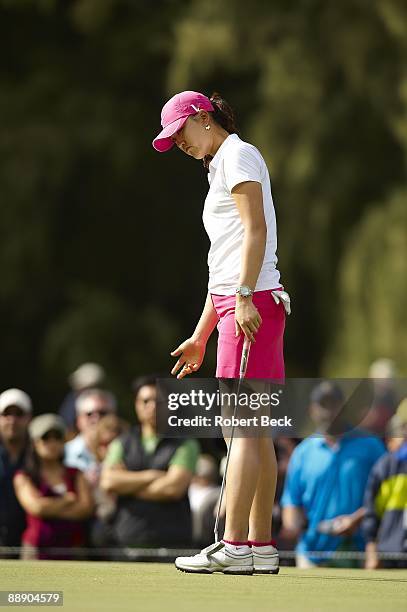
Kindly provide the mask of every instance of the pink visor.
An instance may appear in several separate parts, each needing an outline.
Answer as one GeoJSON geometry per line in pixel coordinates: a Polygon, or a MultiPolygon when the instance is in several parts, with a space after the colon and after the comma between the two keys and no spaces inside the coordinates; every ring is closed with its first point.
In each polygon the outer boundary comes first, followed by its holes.
{"type": "Polygon", "coordinates": [[[200,93],[192,91],[185,91],[173,96],[164,106],[161,113],[161,124],[163,129],[153,141],[153,146],[157,151],[162,152],[168,151],[173,147],[174,143],[171,137],[182,128],[189,116],[196,114],[199,110],[214,111],[214,107],[208,97],[200,93]]]}

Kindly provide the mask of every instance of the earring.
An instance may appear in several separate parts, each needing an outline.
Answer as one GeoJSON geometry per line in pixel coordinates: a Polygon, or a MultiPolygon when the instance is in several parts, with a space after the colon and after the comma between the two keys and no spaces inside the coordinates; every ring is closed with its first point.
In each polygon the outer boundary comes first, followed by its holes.
{"type": "Polygon", "coordinates": [[[211,128],[210,124],[209,126],[208,124],[205,128],[206,130],[210,130],[211,128]]]}

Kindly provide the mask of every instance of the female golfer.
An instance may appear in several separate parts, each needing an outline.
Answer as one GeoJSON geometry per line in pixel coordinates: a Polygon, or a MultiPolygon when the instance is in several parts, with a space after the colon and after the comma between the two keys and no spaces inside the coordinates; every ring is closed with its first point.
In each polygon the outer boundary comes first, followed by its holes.
{"type": "MultiPolygon", "coordinates": [[[[283,341],[285,310],[283,304],[270,291],[280,289],[276,252],[276,222],[268,171],[264,159],[256,147],[241,140],[235,125],[233,112],[225,100],[216,93],[209,98],[199,92],[185,91],[174,96],[163,106],[161,117],[162,131],[153,141],[154,148],[160,152],[168,151],[175,144],[189,156],[201,160],[208,171],[209,188],[203,211],[203,221],[211,243],[208,257],[209,273],[208,293],[201,317],[192,335],[170,354],[178,359],[171,373],[180,378],[197,371],[202,363],[207,342],[216,325],[219,331],[216,376],[220,378],[238,378],[244,335],[252,342],[246,377],[262,379],[284,379],[283,341]]],[[[239,436],[232,445],[226,489],[226,520],[224,538],[192,557],[178,557],[176,567],[187,572],[262,573],[278,573],[279,562],[278,553],[271,539],[271,520],[276,484],[277,467],[272,437],[247,438],[239,436]]]]}

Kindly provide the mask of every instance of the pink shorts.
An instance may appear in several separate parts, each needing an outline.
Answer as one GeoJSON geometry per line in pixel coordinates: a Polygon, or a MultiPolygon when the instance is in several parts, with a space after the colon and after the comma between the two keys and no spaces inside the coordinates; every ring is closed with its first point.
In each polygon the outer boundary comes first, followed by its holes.
{"type": "MultiPolygon", "coordinates": [[[[284,380],[285,374],[283,348],[283,339],[285,324],[285,311],[282,303],[276,304],[270,290],[254,292],[253,302],[259,312],[263,322],[255,336],[256,341],[251,346],[247,367],[246,378],[284,380]]],[[[237,338],[235,334],[235,295],[227,296],[211,294],[212,300],[219,319],[217,326],[219,334],[218,340],[216,378],[238,378],[244,337],[243,331],[237,338]]]]}

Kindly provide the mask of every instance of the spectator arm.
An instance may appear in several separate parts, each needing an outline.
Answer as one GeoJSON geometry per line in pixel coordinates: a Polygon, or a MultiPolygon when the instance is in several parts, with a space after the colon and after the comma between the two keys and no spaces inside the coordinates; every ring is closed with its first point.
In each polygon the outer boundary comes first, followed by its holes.
{"type": "Polygon", "coordinates": [[[168,501],[181,499],[187,491],[191,482],[193,476],[192,472],[183,467],[176,465],[174,465],[169,467],[168,471],[162,477],[158,478],[142,489],[138,492],[137,497],[142,499],[156,501],[168,501]]]}
{"type": "Polygon", "coordinates": [[[366,543],[366,547],[365,549],[366,553],[365,564],[365,569],[377,569],[380,565],[379,557],[378,555],[376,542],[372,541],[366,543]]]}
{"type": "Polygon", "coordinates": [[[376,502],[376,497],[380,488],[380,486],[386,475],[383,465],[383,462],[379,460],[372,469],[369,476],[364,495],[364,505],[365,511],[361,525],[362,531],[365,538],[366,542],[374,542],[376,539],[381,520],[381,516],[378,512],[378,508],[376,502]]]}
{"type": "Polygon", "coordinates": [[[302,508],[297,506],[292,505],[288,505],[282,508],[282,523],[283,527],[293,538],[297,538],[300,534],[304,526],[305,522],[305,518],[304,513],[302,508]]]}
{"type": "Polygon", "coordinates": [[[355,528],[359,527],[366,514],[366,508],[363,506],[358,509],[351,514],[354,525],[355,528]]]}
{"type": "Polygon", "coordinates": [[[41,496],[40,492],[34,485],[28,476],[20,473],[15,476],[14,481],[14,487],[17,499],[23,508],[27,513],[40,518],[51,518],[60,517],[62,512],[67,506],[69,502],[63,497],[47,497],[41,496]]]}
{"type": "Polygon", "coordinates": [[[92,493],[89,485],[82,472],[78,472],[76,476],[76,490],[77,500],[62,510],[59,514],[59,518],[71,520],[80,520],[88,518],[92,515],[94,508],[94,502],[92,493]]]}
{"type": "Polygon", "coordinates": [[[102,490],[108,493],[115,493],[119,495],[133,495],[137,494],[139,490],[151,484],[156,479],[161,477],[165,472],[158,470],[146,470],[134,471],[128,470],[121,466],[104,467],[101,475],[100,486],[102,490]]]}

